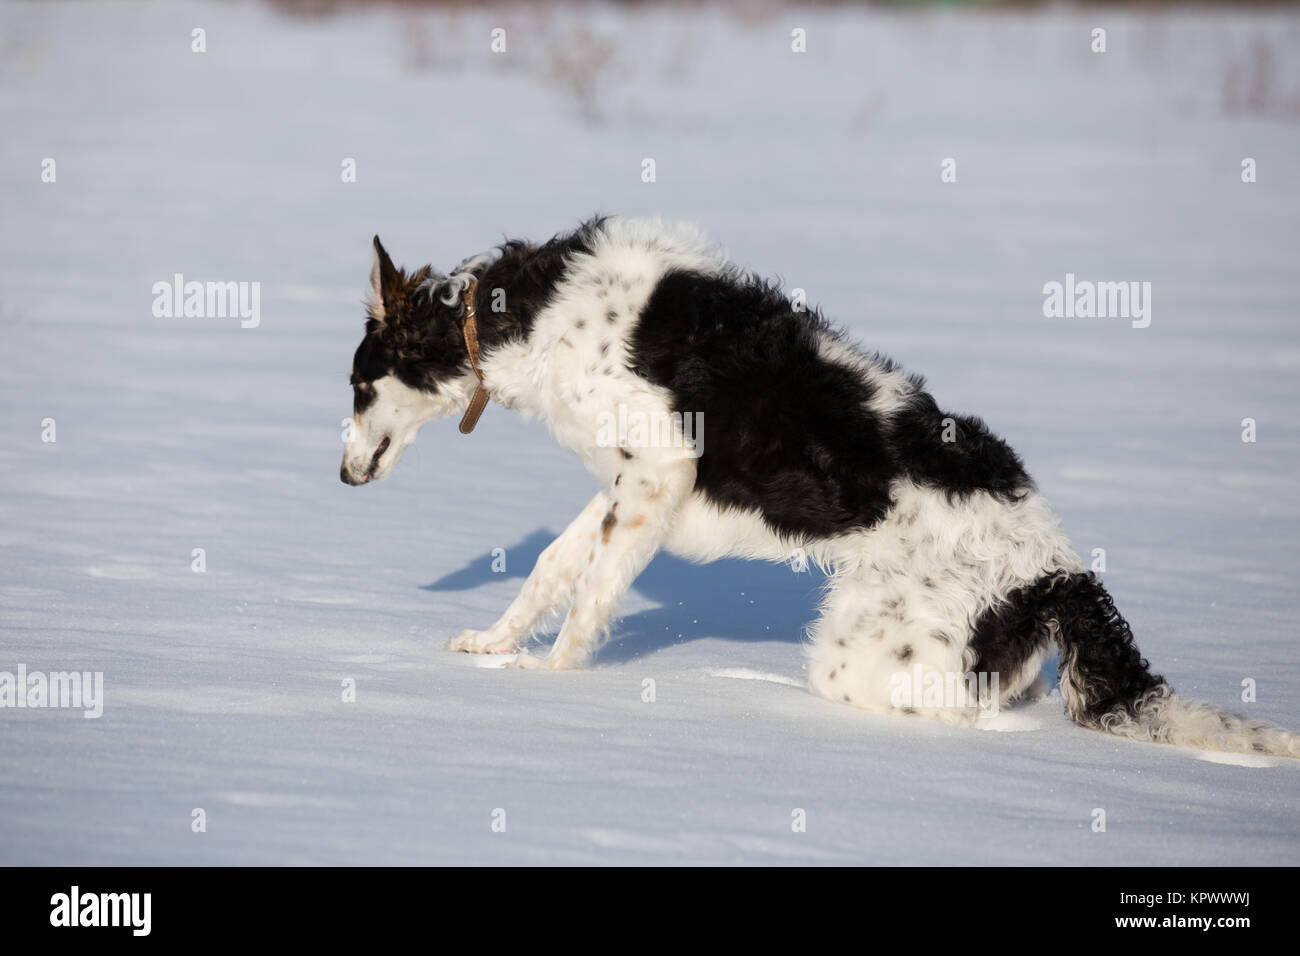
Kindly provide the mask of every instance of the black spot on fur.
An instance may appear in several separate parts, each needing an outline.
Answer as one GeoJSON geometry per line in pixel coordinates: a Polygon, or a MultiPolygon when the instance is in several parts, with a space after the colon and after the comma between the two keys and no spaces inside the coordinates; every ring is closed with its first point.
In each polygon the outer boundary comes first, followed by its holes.
{"type": "Polygon", "coordinates": [[[618,505],[615,501],[603,518],[600,526],[602,542],[608,543],[613,530],[617,523],[617,519],[614,512],[618,505]]]}
{"type": "Polygon", "coordinates": [[[614,484],[616,488],[621,482],[622,477],[622,473],[618,473],[616,477],[614,484]]]}
{"type": "Polygon", "coordinates": [[[896,654],[897,658],[902,662],[910,660],[913,655],[913,648],[909,645],[904,645],[896,654]]]}
{"type": "MultiPolygon", "coordinates": [[[[634,458],[633,454],[620,446],[619,450],[620,454],[624,460],[630,460],[634,458]]],[[[648,484],[643,480],[642,485],[648,484]]]]}

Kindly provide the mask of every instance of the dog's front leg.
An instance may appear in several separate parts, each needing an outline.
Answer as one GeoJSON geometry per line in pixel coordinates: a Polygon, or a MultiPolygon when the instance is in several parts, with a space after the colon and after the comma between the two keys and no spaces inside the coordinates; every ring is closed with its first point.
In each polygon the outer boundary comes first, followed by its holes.
{"type": "Polygon", "coordinates": [[[521,653],[515,666],[565,669],[581,667],[588,663],[600,645],[627,589],[658,551],[669,532],[680,507],[694,485],[695,460],[655,461],[643,452],[644,462],[636,457],[627,458],[618,482],[608,492],[608,507],[599,520],[599,526],[586,563],[574,580],[572,605],[551,651],[544,659],[521,653]]]}
{"type": "Polygon", "coordinates": [[[486,631],[464,630],[449,642],[449,649],[476,653],[510,653],[516,650],[542,616],[557,605],[569,594],[576,576],[582,569],[597,538],[601,521],[610,504],[609,498],[602,492],[597,494],[572,523],[542,552],[517,597],[497,622],[486,631]]]}

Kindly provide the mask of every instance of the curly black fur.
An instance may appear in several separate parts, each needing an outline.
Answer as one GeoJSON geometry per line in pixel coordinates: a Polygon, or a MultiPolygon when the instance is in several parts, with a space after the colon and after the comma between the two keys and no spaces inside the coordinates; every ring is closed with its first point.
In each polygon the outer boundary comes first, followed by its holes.
{"type": "Polygon", "coordinates": [[[535,317],[548,305],[572,258],[576,255],[592,253],[595,236],[605,221],[605,216],[586,221],[573,233],[557,236],[538,246],[515,240],[508,241],[499,247],[501,256],[478,276],[477,308],[480,337],[485,351],[515,339],[526,338],[531,331],[535,317]]]}
{"type": "MultiPolygon", "coordinates": [[[[818,311],[798,311],[774,284],[736,272],[715,276],[676,271],[662,278],[645,308],[631,340],[631,368],[671,392],[674,411],[684,414],[703,413],[708,442],[698,465],[696,488],[722,507],[758,508],[772,528],[791,535],[826,536],[875,524],[890,509],[890,483],[902,475],[957,495],[982,490],[1013,497],[1031,486],[1017,456],[976,419],[944,415],[916,381],[918,392],[898,419],[887,423],[868,408],[873,386],[858,373],[819,355],[818,338],[833,333],[818,311]],[[955,441],[945,442],[945,417],[955,419],[955,441]]],[[[885,359],[875,357],[886,370],[894,367],[885,359]]]]}
{"type": "Polygon", "coordinates": [[[1099,726],[1103,717],[1117,712],[1135,716],[1139,700],[1151,690],[1167,685],[1163,678],[1150,672],[1148,663],[1136,647],[1131,629],[1094,573],[1090,572],[1069,577],[1052,602],[1052,614],[1057,624],[1057,639],[1061,648],[1060,669],[1063,681],[1069,681],[1078,697],[1070,713],[1076,721],[1089,726],[1099,726]]]}
{"type": "Polygon", "coordinates": [[[1005,602],[984,613],[977,622],[971,645],[979,654],[973,670],[1011,674],[1053,634],[1061,647],[1059,670],[1067,705],[1074,720],[1086,726],[1099,727],[1106,716],[1118,714],[1136,718],[1138,704],[1150,691],[1167,686],[1163,678],[1150,672],[1148,663],[1139,653],[1129,626],[1094,572],[1045,576],[1033,585],[1012,591],[1005,602]]]}
{"type": "Polygon", "coordinates": [[[1059,577],[1044,577],[1033,585],[1012,591],[1004,601],[985,611],[975,622],[969,646],[977,654],[972,670],[978,673],[998,674],[1000,682],[1010,681],[1019,673],[1028,660],[1051,639],[1050,621],[1052,617],[1051,596],[1059,581],[1059,577]]]}
{"type": "Polygon", "coordinates": [[[798,314],[776,288],[757,279],[707,276],[678,272],[662,278],[641,317],[631,341],[632,369],[671,392],[675,412],[703,413],[709,442],[698,464],[696,487],[720,505],[750,508],[759,505],[766,520],[780,532],[823,536],[879,520],[890,506],[889,483],[897,472],[877,420],[864,405],[869,394],[859,375],[819,357],[816,336],[826,325],[817,313],[798,314]]]}
{"type": "Polygon", "coordinates": [[[915,481],[945,490],[952,496],[983,490],[1008,498],[1016,497],[1033,487],[1020,459],[1007,443],[991,433],[983,421],[976,417],[950,414],[942,411],[928,392],[918,390],[890,422],[890,439],[893,450],[915,481]]]}

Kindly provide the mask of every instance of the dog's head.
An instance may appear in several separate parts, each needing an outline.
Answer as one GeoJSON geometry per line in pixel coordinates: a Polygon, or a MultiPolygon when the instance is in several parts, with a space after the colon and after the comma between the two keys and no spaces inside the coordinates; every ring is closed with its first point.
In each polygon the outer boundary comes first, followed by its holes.
{"type": "Polygon", "coordinates": [[[358,486],[387,476],[424,423],[464,410],[477,382],[468,359],[463,333],[464,307],[460,297],[472,277],[464,271],[447,278],[426,266],[410,274],[395,267],[376,235],[365,335],[353,358],[351,381],[354,392],[354,415],[339,474],[345,483],[358,486]]]}

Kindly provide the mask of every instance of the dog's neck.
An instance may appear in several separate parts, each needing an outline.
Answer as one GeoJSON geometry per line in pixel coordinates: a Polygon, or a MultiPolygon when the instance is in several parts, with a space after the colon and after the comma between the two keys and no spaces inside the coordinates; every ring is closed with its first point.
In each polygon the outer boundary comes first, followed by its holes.
{"type": "Polygon", "coordinates": [[[485,254],[468,259],[452,274],[466,282],[460,294],[461,315],[460,336],[473,380],[467,383],[468,404],[460,423],[460,431],[465,435],[473,431],[490,398],[497,398],[483,370],[483,361],[512,342],[520,342],[526,338],[539,305],[522,287],[519,277],[535,247],[521,243],[507,243],[495,257],[485,254]]]}
{"type": "MultiPolygon", "coordinates": [[[[554,292],[561,285],[575,250],[562,241],[552,240],[542,244],[509,241],[499,248],[500,254],[490,261],[485,257],[472,261],[465,269],[475,280],[476,331],[479,343],[479,363],[488,394],[495,401],[526,416],[550,422],[561,410],[553,406],[551,393],[539,390],[539,361],[545,363],[545,357],[535,353],[532,338],[535,321],[552,303],[554,292]]],[[[471,367],[461,325],[460,346],[463,350],[465,375],[461,382],[468,402],[478,383],[471,367]]],[[[466,314],[460,313],[462,324],[466,314]]]]}
{"type": "Polygon", "coordinates": [[[524,271],[528,258],[535,247],[509,243],[502,250],[501,255],[476,269],[472,267],[468,270],[473,277],[475,318],[480,350],[485,354],[513,339],[525,337],[538,308],[542,305],[526,293],[520,273],[524,271]]]}

